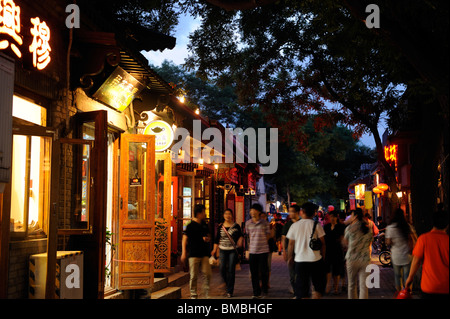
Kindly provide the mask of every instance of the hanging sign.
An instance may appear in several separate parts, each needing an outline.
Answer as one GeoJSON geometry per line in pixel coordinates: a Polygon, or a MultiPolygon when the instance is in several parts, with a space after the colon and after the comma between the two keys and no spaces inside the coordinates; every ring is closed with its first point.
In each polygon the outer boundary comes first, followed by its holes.
{"type": "Polygon", "coordinates": [[[160,152],[165,150],[170,147],[174,139],[174,134],[172,128],[168,123],[161,120],[153,121],[146,126],[144,130],[144,134],[151,135],[155,135],[155,150],[160,152]]]}
{"type": "Polygon", "coordinates": [[[121,112],[125,110],[139,92],[143,90],[145,86],[124,70],[118,66],[107,79],[93,95],[94,98],[112,107],[121,112]]]}

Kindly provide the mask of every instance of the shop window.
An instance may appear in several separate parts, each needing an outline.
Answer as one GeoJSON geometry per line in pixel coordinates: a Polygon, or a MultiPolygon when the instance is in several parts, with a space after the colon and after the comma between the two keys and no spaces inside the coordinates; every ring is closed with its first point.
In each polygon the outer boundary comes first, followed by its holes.
{"type": "Polygon", "coordinates": [[[84,123],[82,127],[82,135],[83,139],[60,139],[61,155],[59,205],[58,209],[59,215],[58,219],[59,223],[58,228],[60,233],[71,233],[71,231],[78,231],[87,232],[91,230],[92,215],[90,211],[92,196],[91,197],[93,181],[91,169],[91,154],[94,142],[94,137],[95,129],[93,123],[84,123]]]}
{"type": "Polygon", "coordinates": [[[156,207],[155,214],[156,212],[155,218],[164,218],[164,195],[165,197],[164,190],[164,160],[156,159],[155,169],[156,191],[155,193],[156,197],[156,207]]]}
{"type": "Polygon", "coordinates": [[[47,137],[18,135],[13,135],[13,160],[11,187],[11,211],[10,230],[13,235],[18,234],[31,237],[40,237],[45,236],[47,226],[46,223],[50,205],[51,153],[51,138],[47,137]]]}
{"type": "Polygon", "coordinates": [[[128,204],[128,219],[133,220],[143,220],[147,219],[146,209],[147,196],[146,183],[144,182],[147,178],[147,173],[146,169],[147,161],[147,143],[135,142],[129,142],[129,170],[128,168],[129,175],[128,204]]]}

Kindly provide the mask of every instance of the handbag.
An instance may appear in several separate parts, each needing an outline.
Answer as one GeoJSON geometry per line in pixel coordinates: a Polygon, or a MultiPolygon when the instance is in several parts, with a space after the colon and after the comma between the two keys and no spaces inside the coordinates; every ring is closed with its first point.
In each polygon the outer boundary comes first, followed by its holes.
{"type": "Polygon", "coordinates": [[[236,245],[234,241],[231,236],[226,229],[222,223],[222,227],[228,237],[234,248],[236,252],[238,259],[237,264],[240,264],[241,262],[241,257],[238,250],[236,245]]]}
{"type": "Polygon", "coordinates": [[[321,250],[322,246],[322,241],[318,238],[313,238],[318,221],[315,221],[314,224],[312,233],[310,239],[309,246],[312,250],[316,251],[321,250]]]}

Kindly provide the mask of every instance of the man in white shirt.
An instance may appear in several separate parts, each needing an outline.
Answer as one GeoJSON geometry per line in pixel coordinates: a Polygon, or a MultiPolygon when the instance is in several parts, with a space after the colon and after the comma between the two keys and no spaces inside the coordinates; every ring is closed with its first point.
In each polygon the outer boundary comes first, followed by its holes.
{"type": "Polygon", "coordinates": [[[316,223],[313,219],[318,208],[315,204],[309,202],[302,205],[301,216],[302,219],[292,225],[285,238],[289,239],[288,252],[288,263],[294,264],[296,275],[296,289],[295,291],[297,299],[304,299],[310,297],[310,281],[313,281],[314,289],[313,299],[320,299],[326,289],[326,275],[323,258],[325,255],[325,241],[324,239],[325,233],[320,223],[316,223]],[[319,238],[322,243],[321,250],[314,251],[309,245],[314,226],[315,224],[314,238],[319,238]]]}

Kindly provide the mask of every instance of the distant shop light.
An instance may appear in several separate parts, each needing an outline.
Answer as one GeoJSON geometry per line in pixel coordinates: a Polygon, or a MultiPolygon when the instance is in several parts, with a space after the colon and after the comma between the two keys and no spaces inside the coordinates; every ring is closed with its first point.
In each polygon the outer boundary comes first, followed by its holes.
{"type": "Polygon", "coordinates": [[[200,114],[200,110],[198,107],[195,111],[195,113],[199,115],[200,114]]]}
{"type": "Polygon", "coordinates": [[[402,191],[397,192],[396,194],[399,199],[401,199],[403,195],[402,191]]]}

